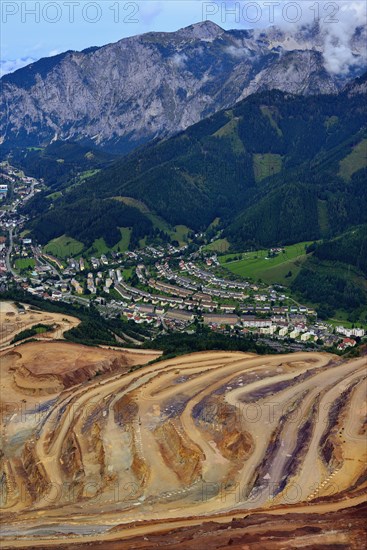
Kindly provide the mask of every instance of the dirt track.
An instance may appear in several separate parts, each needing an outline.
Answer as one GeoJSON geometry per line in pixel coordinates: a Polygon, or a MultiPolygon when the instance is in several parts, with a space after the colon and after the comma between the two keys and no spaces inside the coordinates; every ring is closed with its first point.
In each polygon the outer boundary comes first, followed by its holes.
{"type": "Polygon", "coordinates": [[[12,348],[10,344],[15,335],[38,324],[53,325],[54,329],[36,337],[42,340],[63,339],[63,333],[77,326],[81,322],[77,318],[67,315],[41,311],[32,309],[27,306],[22,314],[19,313],[17,308],[13,303],[9,302],[0,301],[0,350],[12,348]]]}

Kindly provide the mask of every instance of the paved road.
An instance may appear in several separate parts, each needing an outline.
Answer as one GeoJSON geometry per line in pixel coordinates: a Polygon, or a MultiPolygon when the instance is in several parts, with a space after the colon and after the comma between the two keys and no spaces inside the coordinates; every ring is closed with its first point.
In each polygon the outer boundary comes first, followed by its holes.
{"type": "Polygon", "coordinates": [[[33,257],[41,264],[49,266],[53,275],[58,278],[62,281],[63,280],[62,276],[52,263],[49,262],[40,252],[38,247],[34,246],[30,247],[32,248],[33,257]]]}
{"type": "Polygon", "coordinates": [[[7,271],[10,272],[15,278],[18,274],[12,269],[11,265],[11,261],[10,259],[13,247],[13,228],[9,228],[9,245],[6,256],[5,258],[7,271]]]}

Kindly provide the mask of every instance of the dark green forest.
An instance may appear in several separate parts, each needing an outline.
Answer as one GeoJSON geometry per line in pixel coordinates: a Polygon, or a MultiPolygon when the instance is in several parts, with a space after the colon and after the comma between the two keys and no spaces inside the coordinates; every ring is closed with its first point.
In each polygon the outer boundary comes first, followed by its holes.
{"type": "Polygon", "coordinates": [[[314,253],[307,260],[292,285],[292,289],[304,299],[320,305],[318,310],[320,315],[325,318],[332,316],[336,310],[343,310],[349,312],[349,319],[353,322],[358,321],[365,314],[367,303],[367,225],[363,225],[348,232],[334,239],[313,245],[309,249],[314,253]]]}
{"type": "Polygon", "coordinates": [[[11,152],[12,158],[12,164],[24,170],[26,174],[39,179],[44,179],[46,184],[53,190],[58,190],[63,187],[74,184],[79,181],[80,174],[92,170],[99,170],[107,167],[115,157],[103,151],[82,146],[76,143],[56,141],[44,148],[31,148],[20,149],[12,148],[11,152]]]}
{"type": "Polygon", "coordinates": [[[264,354],[275,353],[274,349],[263,343],[257,342],[257,340],[251,337],[245,339],[240,337],[224,335],[225,334],[216,334],[206,327],[198,327],[196,332],[192,334],[178,333],[161,336],[147,343],[144,347],[162,350],[163,352],[162,359],[182,354],[213,350],[240,351],[248,351],[260,354],[264,354]]]}
{"type": "MultiPolygon", "coordinates": [[[[61,235],[66,234],[82,242],[87,246],[91,246],[95,239],[103,237],[108,246],[113,246],[122,238],[118,227],[132,227],[131,241],[137,245],[140,238],[153,233],[153,226],[150,220],[138,210],[113,200],[101,200],[86,197],[71,204],[64,204],[58,208],[50,206],[45,213],[39,216],[36,221],[31,224],[32,232],[39,243],[45,244],[52,239],[61,235]]],[[[34,207],[34,203],[29,205],[29,212],[34,207]]]]}
{"type": "Polygon", "coordinates": [[[354,266],[362,271],[367,277],[367,225],[362,225],[336,238],[318,245],[315,249],[314,256],[320,260],[327,260],[341,262],[354,266]]]}

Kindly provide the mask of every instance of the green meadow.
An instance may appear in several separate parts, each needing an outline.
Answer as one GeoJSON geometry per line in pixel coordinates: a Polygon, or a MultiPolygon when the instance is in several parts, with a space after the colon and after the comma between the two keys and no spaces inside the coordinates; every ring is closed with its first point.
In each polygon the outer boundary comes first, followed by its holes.
{"type": "Polygon", "coordinates": [[[284,247],[284,251],[272,258],[268,257],[269,250],[267,249],[253,251],[240,254],[234,254],[224,255],[219,258],[221,265],[236,275],[256,280],[260,279],[269,284],[277,282],[281,284],[288,285],[294,280],[306,258],[306,252],[305,248],[311,242],[301,242],[296,244],[284,247]],[[235,259],[239,257],[240,255],[241,259],[235,259]]]}

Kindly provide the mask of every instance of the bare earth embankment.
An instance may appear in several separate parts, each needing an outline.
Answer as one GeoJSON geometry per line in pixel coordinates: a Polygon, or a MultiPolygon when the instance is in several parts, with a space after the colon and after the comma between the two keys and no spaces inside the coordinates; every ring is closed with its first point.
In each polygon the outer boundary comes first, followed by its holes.
{"type": "Polygon", "coordinates": [[[2,412],[2,526],[3,548],[92,548],[121,549],[166,547],[171,548],[222,548],[228,545],[237,549],[324,548],[362,548],[364,532],[363,517],[367,483],[366,470],[366,358],[344,361],[334,355],[315,353],[297,353],[289,355],[263,356],[233,352],[210,352],[193,354],[131,370],[134,365],[147,363],[158,355],[154,352],[141,353],[85,347],[61,342],[47,343],[36,342],[22,345],[1,354],[2,412]]]}
{"type": "Polygon", "coordinates": [[[80,320],[74,317],[67,315],[41,311],[26,306],[21,314],[18,309],[13,303],[9,302],[0,301],[0,350],[10,347],[11,342],[16,335],[39,324],[43,324],[51,328],[47,332],[36,336],[37,339],[47,340],[58,339],[63,339],[63,333],[79,325],[80,320]]]}

